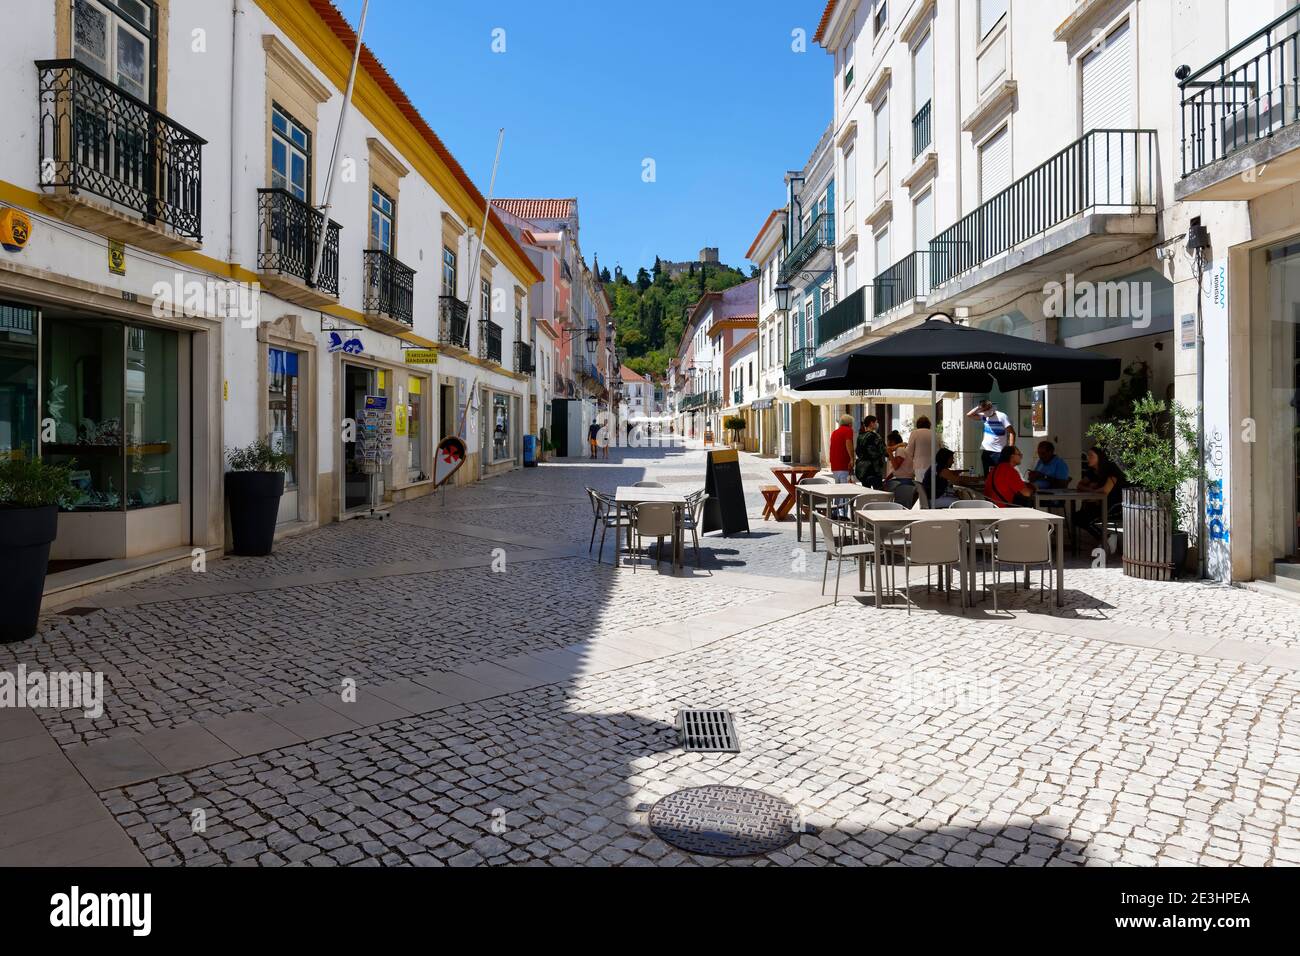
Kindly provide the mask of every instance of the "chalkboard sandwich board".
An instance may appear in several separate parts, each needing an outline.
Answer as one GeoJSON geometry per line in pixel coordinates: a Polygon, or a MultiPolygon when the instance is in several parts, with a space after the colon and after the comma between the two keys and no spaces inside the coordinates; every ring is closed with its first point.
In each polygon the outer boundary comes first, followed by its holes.
{"type": "Polygon", "coordinates": [[[702,527],[702,532],[721,530],[727,535],[750,531],[740,468],[739,453],[735,450],[709,451],[706,475],[706,499],[702,527]]]}

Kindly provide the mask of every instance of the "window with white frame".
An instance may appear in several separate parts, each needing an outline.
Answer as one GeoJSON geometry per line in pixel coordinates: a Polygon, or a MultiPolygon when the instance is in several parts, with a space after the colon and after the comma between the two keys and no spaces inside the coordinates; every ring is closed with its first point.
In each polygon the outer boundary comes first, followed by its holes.
{"type": "Polygon", "coordinates": [[[842,192],[844,204],[846,208],[854,203],[856,192],[855,141],[849,140],[843,148],[843,169],[842,192]]]}
{"type": "Polygon", "coordinates": [[[148,103],[153,103],[153,49],[156,16],[154,4],[143,0],[72,0],[72,53],[75,58],[127,92],[148,103]]]}
{"type": "Polygon", "coordinates": [[[889,125],[889,100],[886,96],[881,98],[874,111],[873,118],[874,127],[875,167],[878,172],[888,161],[890,144],[889,125]]]}
{"type": "Polygon", "coordinates": [[[884,31],[888,24],[888,7],[887,0],[878,0],[873,16],[873,37],[878,36],[884,31]]]}
{"type": "Polygon", "coordinates": [[[846,93],[853,87],[854,81],[854,40],[850,38],[842,54],[843,88],[846,93]]]}
{"type": "Polygon", "coordinates": [[[979,36],[981,40],[985,39],[1007,14],[1008,8],[1008,0],[978,0],[979,13],[978,20],[979,36]]]}
{"type": "Polygon", "coordinates": [[[874,241],[875,255],[875,271],[877,275],[889,268],[892,263],[890,259],[890,237],[888,228],[881,228],[875,235],[874,241]]]}

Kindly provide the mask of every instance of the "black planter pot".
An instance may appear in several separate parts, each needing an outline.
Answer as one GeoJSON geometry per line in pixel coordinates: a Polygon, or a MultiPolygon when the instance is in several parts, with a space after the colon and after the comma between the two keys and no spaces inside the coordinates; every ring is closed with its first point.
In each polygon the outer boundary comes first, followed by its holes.
{"type": "Polygon", "coordinates": [[[280,501],[283,494],[285,476],[283,472],[227,472],[225,476],[226,495],[229,503],[232,534],[231,554],[245,556],[262,556],[271,554],[280,501]]]}
{"type": "Polygon", "coordinates": [[[0,508],[0,606],[4,609],[0,617],[0,644],[24,640],[36,634],[51,544],[57,535],[58,512],[56,506],[33,508],[0,508]]]}
{"type": "Polygon", "coordinates": [[[1180,577],[1185,573],[1189,549],[1189,537],[1187,532],[1179,531],[1174,531],[1172,537],[1172,559],[1174,576],[1180,577]]]}

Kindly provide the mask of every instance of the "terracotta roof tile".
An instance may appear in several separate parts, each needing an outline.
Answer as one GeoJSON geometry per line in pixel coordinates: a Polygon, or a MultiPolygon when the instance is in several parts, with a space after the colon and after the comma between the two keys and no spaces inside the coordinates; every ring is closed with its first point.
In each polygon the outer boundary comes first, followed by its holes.
{"type": "Polygon", "coordinates": [[[492,204],[496,207],[520,218],[530,220],[560,220],[570,218],[577,200],[571,199],[494,199],[492,204]]]}
{"type": "Polygon", "coordinates": [[[820,21],[814,36],[814,42],[821,43],[823,39],[826,30],[837,6],[839,0],[828,0],[820,21]]]}

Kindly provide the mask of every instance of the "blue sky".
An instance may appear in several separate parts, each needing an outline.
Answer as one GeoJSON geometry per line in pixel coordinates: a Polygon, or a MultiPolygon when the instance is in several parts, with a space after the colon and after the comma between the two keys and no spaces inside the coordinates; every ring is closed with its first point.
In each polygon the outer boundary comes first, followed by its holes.
{"type": "MultiPolygon", "coordinates": [[[[724,261],[738,266],[768,212],[783,203],[783,172],[803,166],[830,118],[832,59],[810,40],[823,6],[819,0],[667,0],[652,4],[626,0],[491,0],[371,0],[365,39],[486,195],[498,127],[507,128],[497,196],[580,198],[582,251],[612,269],[617,262],[631,273],[654,258],[693,259],[701,246],[719,246],[724,261]],[[792,30],[807,30],[808,52],[792,52],[792,30]],[[493,53],[493,30],[504,29],[506,53],[493,53]],[[642,182],[644,159],[655,160],[656,182],[642,182]]],[[[334,0],[355,29],[362,0],[334,0]]]]}

